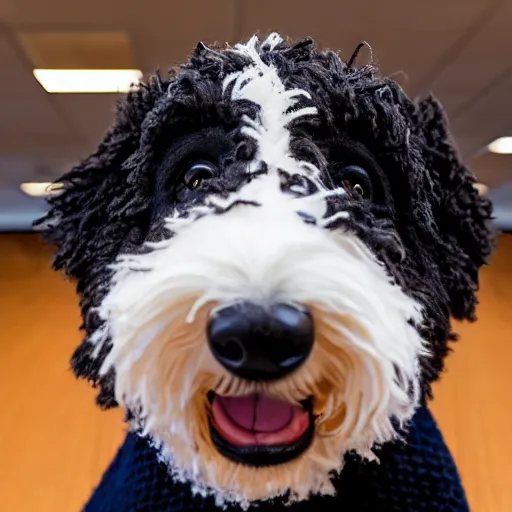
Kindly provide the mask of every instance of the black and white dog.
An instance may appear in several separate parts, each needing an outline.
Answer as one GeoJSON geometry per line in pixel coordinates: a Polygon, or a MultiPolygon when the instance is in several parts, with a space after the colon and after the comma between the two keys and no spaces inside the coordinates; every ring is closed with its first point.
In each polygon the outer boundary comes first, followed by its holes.
{"type": "Polygon", "coordinates": [[[51,209],[38,225],[58,248],[55,265],[77,281],[86,336],[71,361],[76,374],[99,386],[98,402],[102,407],[124,406],[131,430],[146,438],[175,482],[187,483],[196,493],[221,505],[243,506],[285,496],[288,503],[337,493],[336,475],[343,473],[345,455],[354,453],[362,466],[379,463],[379,447],[407,440],[408,425],[430,394],[431,383],[439,376],[451,339],[450,318],[473,319],[479,270],[491,252],[490,205],[474,188],[474,178],[460,162],[450,141],[441,108],[433,98],[412,102],[392,79],[381,78],[373,65],[357,68],[333,52],[317,50],[310,39],[292,45],[274,33],[261,43],[256,37],[231,48],[199,46],[190,60],[167,78],[155,77],[147,84],[138,86],[120,103],[115,124],[94,154],[60,179],[61,188],[50,199],[51,209]]]}

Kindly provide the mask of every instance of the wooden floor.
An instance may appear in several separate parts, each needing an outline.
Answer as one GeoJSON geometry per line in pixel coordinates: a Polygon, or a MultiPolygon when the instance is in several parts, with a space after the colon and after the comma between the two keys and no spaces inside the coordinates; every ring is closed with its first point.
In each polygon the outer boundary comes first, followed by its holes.
{"type": "MultiPolygon", "coordinates": [[[[0,427],[0,510],[7,512],[78,512],[124,436],[120,411],[100,412],[93,403],[94,392],[84,383],[75,381],[68,369],[68,357],[81,338],[78,332],[79,319],[73,288],[58,275],[48,271],[50,253],[30,235],[0,235],[0,401],[2,405],[0,427]]],[[[460,326],[461,339],[449,360],[449,370],[437,388],[433,408],[459,466],[474,512],[511,512],[512,506],[512,236],[502,237],[491,267],[483,271],[479,320],[476,324],[460,326]]]]}

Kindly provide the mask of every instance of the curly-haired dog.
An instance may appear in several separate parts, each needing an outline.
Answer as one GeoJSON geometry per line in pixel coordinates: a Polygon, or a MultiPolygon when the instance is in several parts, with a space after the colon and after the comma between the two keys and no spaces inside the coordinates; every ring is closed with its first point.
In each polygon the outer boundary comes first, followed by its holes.
{"type": "Polygon", "coordinates": [[[473,320],[479,269],[490,255],[492,239],[488,225],[492,208],[474,189],[474,179],[459,160],[449,138],[441,108],[433,98],[412,102],[392,79],[381,78],[373,66],[356,67],[331,51],[318,51],[310,39],[291,45],[274,33],[262,43],[255,37],[230,49],[199,44],[191,59],[166,79],[157,76],[130,92],[120,105],[114,125],[94,154],[61,178],[62,189],[50,199],[51,210],[38,224],[58,249],[54,265],[77,281],[86,336],[71,361],[76,374],[99,386],[98,402],[102,407],[124,406],[131,433],[87,506],[87,510],[134,511],[237,509],[241,508],[350,511],[460,511],[468,509],[454,463],[426,406],[432,382],[439,376],[451,340],[450,317],[473,320]]]}

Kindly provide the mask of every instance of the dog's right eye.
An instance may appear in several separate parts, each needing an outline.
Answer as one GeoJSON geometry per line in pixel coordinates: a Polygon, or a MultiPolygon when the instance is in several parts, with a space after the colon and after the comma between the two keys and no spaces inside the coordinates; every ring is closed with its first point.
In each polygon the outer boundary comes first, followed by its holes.
{"type": "Polygon", "coordinates": [[[356,197],[371,201],[373,197],[373,187],[371,179],[367,171],[362,167],[358,165],[347,165],[349,166],[344,166],[338,174],[338,178],[341,182],[346,190],[356,197]]]}
{"type": "Polygon", "coordinates": [[[186,171],[183,176],[183,181],[186,186],[191,190],[195,190],[200,187],[203,181],[210,179],[215,176],[217,170],[216,166],[211,163],[207,161],[200,161],[194,163],[190,165],[186,171]]]}

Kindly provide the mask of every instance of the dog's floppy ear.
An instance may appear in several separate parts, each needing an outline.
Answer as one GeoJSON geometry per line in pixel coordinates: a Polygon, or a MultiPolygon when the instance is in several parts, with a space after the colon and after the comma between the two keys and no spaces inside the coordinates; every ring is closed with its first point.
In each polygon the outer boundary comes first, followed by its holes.
{"type": "Polygon", "coordinates": [[[489,200],[479,194],[475,188],[476,179],[461,162],[448,132],[446,119],[442,108],[436,99],[431,96],[418,102],[417,106],[421,130],[425,141],[423,156],[429,177],[432,198],[431,209],[436,230],[435,239],[436,260],[450,301],[450,311],[453,317],[460,320],[465,319],[473,320],[475,307],[477,303],[476,292],[478,285],[478,275],[480,267],[486,263],[492,250],[494,237],[491,225],[491,205],[489,200]]]}
{"type": "Polygon", "coordinates": [[[35,229],[42,231],[45,239],[56,246],[58,250],[54,261],[54,268],[64,270],[69,277],[80,278],[93,262],[99,259],[106,263],[126,236],[133,236],[141,216],[147,208],[142,179],[137,174],[137,169],[127,161],[140,144],[142,125],[147,114],[154,106],[161,91],[161,82],[156,78],[148,85],[142,85],[132,91],[119,103],[114,124],[94,153],[59,179],[59,191],[49,198],[50,209],[46,216],[34,223],[35,229]]]}

